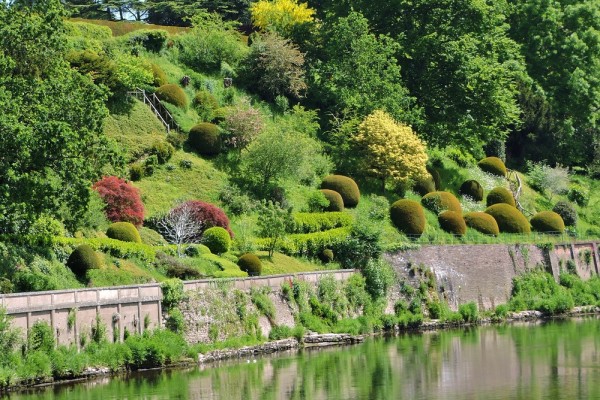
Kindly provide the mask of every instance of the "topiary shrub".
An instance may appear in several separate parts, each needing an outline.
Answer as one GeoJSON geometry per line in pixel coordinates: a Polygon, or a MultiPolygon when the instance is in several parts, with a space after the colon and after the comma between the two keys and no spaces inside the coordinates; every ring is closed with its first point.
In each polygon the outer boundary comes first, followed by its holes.
{"type": "Polygon", "coordinates": [[[435,185],[435,190],[440,190],[441,188],[441,178],[440,174],[433,166],[427,165],[426,168],[433,180],[435,185]]]}
{"type": "Polygon", "coordinates": [[[462,214],[462,208],[460,203],[456,197],[452,193],[443,191],[437,191],[435,192],[429,193],[424,196],[421,201],[424,207],[437,214],[443,211],[448,210],[457,212],[462,214]]]}
{"type": "Polygon", "coordinates": [[[558,214],[562,217],[565,226],[575,226],[577,222],[578,216],[577,212],[572,204],[568,202],[564,201],[557,202],[552,211],[556,212],[558,214]]]}
{"type": "Polygon", "coordinates": [[[466,232],[467,228],[466,224],[461,213],[454,211],[446,210],[448,211],[444,211],[438,215],[438,220],[442,229],[447,232],[452,234],[457,235],[463,236],[466,232]]]}
{"type": "Polygon", "coordinates": [[[497,236],[500,232],[498,225],[494,217],[484,212],[471,212],[464,215],[464,219],[467,226],[480,232],[488,235],[492,235],[497,236]]]}
{"type": "Polygon", "coordinates": [[[187,104],[188,104],[186,95],[182,88],[175,84],[166,84],[161,86],[157,89],[155,93],[158,98],[163,101],[167,102],[176,106],[180,108],[187,108],[187,104]]]}
{"type": "Polygon", "coordinates": [[[198,153],[202,155],[211,156],[219,154],[221,147],[221,143],[218,126],[214,124],[205,122],[196,125],[190,129],[188,140],[191,147],[198,153]]]}
{"type": "Polygon", "coordinates": [[[423,196],[429,193],[436,191],[436,185],[432,176],[430,175],[426,177],[417,180],[413,186],[413,190],[419,194],[419,195],[423,196]]]}
{"type": "Polygon", "coordinates": [[[156,64],[152,64],[151,66],[153,75],[153,82],[154,86],[159,87],[168,84],[168,79],[165,72],[163,71],[161,67],[156,64]]]}
{"type": "Polygon", "coordinates": [[[331,263],[334,259],[334,255],[333,250],[325,248],[319,255],[319,259],[325,264],[331,263]]]}
{"type": "Polygon", "coordinates": [[[106,205],[104,211],[108,219],[113,222],[130,222],[137,226],[141,226],[144,219],[144,209],[139,190],[126,181],[115,176],[108,176],[97,182],[92,187],[100,196],[106,205]]]}
{"type": "Polygon", "coordinates": [[[345,207],[354,207],[358,205],[360,198],[360,192],[358,186],[353,179],[342,175],[329,175],[322,180],[321,189],[329,189],[337,192],[341,195],[345,207]]]}
{"type": "Polygon", "coordinates": [[[539,232],[554,233],[560,233],[564,232],[565,226],[564,222],[561,216],[557,213],[553,211],[543,211],[536,214],[530,221],[532,226],[534,230],[539,232]]]}
{"type": "Polygon", "coordinates": [[[333,190],[325,189],[321,189],[321,191],[329,202],[329,206],[325,208],[325,211],[335,212],[344,211],[344,202],[341,195],[337,192],[333,190]]]}
{"type": "Polygon", "coordinates": [[[85,277],[87,271],[91,269],[101,269],[101,260],[97,253],[87,244],[82,244],[73,251],[69,257],[66,264],[69,269],[80,279],[85,277]]]}
{"type": "Polygon", "coordinates": [[[247,272],[249,276],[260,276],[262,269],[262,263],[260,259],[256,255],[249,253],[242,255],[239,259],[237,263],[240,269],[241,270],[247,272]]]}
{"type": "Polygon", "coordinates": [[[195,96],[193,101],[193,105],[202,121],[210,121],[213,119],[215,110],[219,109],[219,104],[217,100],[212,93],[206,90],[202,90],[197,92],[195,96]]]}
{"type": "Polygon", "coordinates": [[[485,212],[493,217],[497,222],[500,232],[507,233],[530,233],[531,230],[529,222],[525,216],[516,208],[510,205],[503,203],[499,203],[491,206],[486,209],[485,212]]]}
{"type": "Polygon", "coordinates": [[[149,150],[149,155],[155,155],[159,164],[164,164],[170,160],[175,151],[175,147],[166,141],[155,141],[149,150]]]}
{"type": "Polygon", "coordinates": [[[468,196],[474,200],[479,201],[483,200],[483,192],[484,194],[483,188],[480,183],[475,180],[467,180],[460,186],[459,193],[464,196],[468,196]]]}
{"type": "Polygon", "coordinates": [[[134,225],[128,222],[117,222],[112,224],[111,224],[107,230],[106,235],[110,238],[126,242],[142,243],[140,235],[138,231],[134,225]]]}
{"type": "Polygon", "coordinates": [[[488,157],[479,161],[478,165],[480,169],[491,174],[499,176],[505,177],[507,173],[506,167],[504,163],[500,158],[496,157],[488,157]]]}
{"type": "Polygon", "coordinates": [[[420,204],[415,201],[406,199],[402,199],[393,203],[390,209],[390,216],[393,223],[400,231],[408,235],[416,235],[420,236],[423,232],[425,228],[425,223],[426,221],[424,212],[420,204]]]}
{"type": "Polygon", "coordinates": [[[513,207],[517,206],[516,205],[515,200],[512,193],[507,189],[503,187],[496,187],[489,192],[486,199],[486,204],[488,207],[493,205],[502,203],[507,204],[513,207]]]}
{"type": "Polygon", "coordinates": [[[217,254],[221,254],[225,253],[229,250],[231,243],[231,238],[228,231],[221,227],[212,227],[205,230],[202,236],[202,243],[209,248],[212,253],[217,254]]]}

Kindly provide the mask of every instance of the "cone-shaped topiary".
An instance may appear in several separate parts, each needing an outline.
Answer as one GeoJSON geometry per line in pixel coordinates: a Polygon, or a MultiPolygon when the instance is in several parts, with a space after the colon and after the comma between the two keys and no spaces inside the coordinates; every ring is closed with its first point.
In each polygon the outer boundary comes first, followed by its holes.
{"type": "Polygon", "coordinates": [[[497,204],[502,203],[510,205],[515,207],[516,205],[513,195],[509,190],[503,187],[496,187],[489,192],[486,199],[486,204],[488,207],[497,204]]]}
{"type": "Polygon", "coordinates": [[[478,165],[480,169],[491,174],[499,176],[505,177],[507,173],[506,167],[504,163],[500,158],[496,157],[488,157],[479,161],[478,165]]]}
{"type": "Polygon", "coordinates": [[[483,212],[471,212],[464,215],[464,219],[467,226],[480,232],[488,235],[492,235],[497,236],[500,232],[498,224],[494,218],[490,215],[483,212]]]}
{"type": "Polygon", "coordinates": [[[260,259],[256,255],[249,253],[243,255],[239,258],[237,263],[241,270],[247,272],[249,276],[257,276],[261,274],[262,268],[262,263],[260,259]]]}
{"type": "Polygon", "coordinates": [[[324,178],[320,188],[327,189],[338,192],[342,197],[345,207],[354,207],[359,204],[360,196],[360,192],[358,186],[353,179],[346,176],[338,175],[331,175],[324,178]]]}
{"type": "Polygon", "coordinates": [[[202,243],[208,247],[212,253],[217,254],[221,254],[225,253],[229,250],[231,243],[231,238],[227,230],[221,227],[215,226],[204,231],[202,238],[202,243]]]}
{"type": "Polygon", "coordinates": [[[153,75],[153,80],[154,86],[159,87],[168,84],[168,80],[166,75],[162,68],[156,64],[152,64],[151,67],[153,75]]]}
{"type": "Polygon", "coordinates": [[[415,201],[407,199],[402,199],[393,203],[390,209],[390,216],[392,221],[398,230],[408,235],[416,235],[420,236],[424,232],[426,220],[424,212],[420,204],[415,201]]]}
{"type": "Polygon", "coordinates": [[[161,100],[172,104],[180,108],[187,108],[187,98],[185,93],[182,88],[175,84],[166,84],[161,86],[157,89],[155,93],[157,97],[161,100]]]}
{"type": "Polygon", "coordinates": [[[219,133],[219,129],[217,125],[210,123],[200,123],[191,128],[189,134],[188,141],[191,146],[198,154],[210,156],[219,154],[221,146],[221,142],[219,133]]]}
{"type": "Polygon", "coordinates": [[[107,230],[106,235],[110,238],[126,242],[142,243],[140,235],[136,227],[132,224],[128,222],[117,222],[112,224],[111,224],[107,230]]]}
{"type": "Polygon", "coordinates": [[[452,193],[443,191],[437,191],[435,192],[429,193],[424,196],[421,201],[424,207],[437,214],[443,211],[448,210],[457,212],[462,214],[462,208],[460,203],[456,197],[452,193]]]}
{"type": "Polygon", "coordinates": [[[433,180],[435,185],[435,190],[440,190],[441,188],[441,177],[439,172],[433,167],[427,164],[426,168],[433,180]]]}
{"type": "Polygon", "coordinates": [[[571,203],[564,201],[558,201],[552,210],[561,216],[566,227],[567,226],[575,226],[577,222],[578,217],[577,212],[571,203]]]}
{"type": "Polygon", "coordinates": [[[101,269],[101,260],[97,253],[87,244],[82,244],[73,251],[69,257],[66,264],[80,280],[85,277],[87,271],[91,269],[101,269]]]}
{"type": "Polygon", "coordinates": [[[531,230],[529,222],[526,218],[516,207],[503,203],[499,203],[491,206],[486,209],[485,212],[493,217],[497,222],[500,232],[507,233],[530,233],[531,230]]]}
{"type": "Polygon", "coordinates": [[[444,211],[438,215],[438,220],[442,229],[447,232],[456,235],[462,236],[466,233],[467,227],[462,215],[463,214],[453,211],[448,210],[444,211]]]}
{"type": "Polygon", "coordinates": [[[428,176],[420,179],[416,181],[412,189],[420,195],[423,196],[429,193],[437,191],[436,190],[436,185],[432,176],[430,175],[428,176]]]}
{"type": "Polygon", "coordinates": [[[344,210],[344,203],[342,198],[340,194],[333,190],[325,189],[321,189],[321,191],[329,202],[329,206],[324,210],[326,211],[335,212],[344,210]]]}
{"type": "Polygon", "coordinates": [[[474,200],[479,201],[483,200],[483,192],[484,194],[483,187],[475,180],[467,180],[460,186],[459,193],[464,196],[468,196],[474,200]]]}
{"type": "Polygon", "coordinates": [[[536,214],[531,220],[531,224],[535,231],[541,232],[552,233],[560,233],[564,232],[565,226],[564,222],[561,216],[557,213],[553,211],[543,211],[536,214]]]}

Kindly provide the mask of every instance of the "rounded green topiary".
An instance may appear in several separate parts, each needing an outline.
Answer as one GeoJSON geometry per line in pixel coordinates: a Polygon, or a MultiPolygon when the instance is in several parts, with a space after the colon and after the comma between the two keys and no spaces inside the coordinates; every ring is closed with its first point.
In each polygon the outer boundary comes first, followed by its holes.
{"type": "Polygon", "coordinates": [[[486,209],[485,212],[493,217],[497,222],[500,232],[507,233],[530,233],[531,230],[529,222],[525,216],[516,208],[510,205],[503,203],[499,203],[491,206],[486,209]]]}
{"type": "Polygon", "coordinates": [[[556,212],[558,214],[562,217],[565,226],[575,226],[577,222],[578,214],[574,207],[571,203],[564,201],[557,202],[552,211],[556,212]]]}
{"type": "Polygon", "coordinates": [[[128,222],[117,222],[110,225],[106,233],[106,235],[110,238],[126,242],[142,243],[140,235],[136,227],[132,223],[128,222]]]}
{"type": "Polygon", "coordinates": [[[483,212],[470,212],[463,216],[467,226],[480,232],[488,235],[492,235],[497,236],[500,232],[498,224],[494,218],[490,215],[483,212]]]}
{"type": "Polygon", "coordinates": [[[496,187],[489,192],[486,199],[486,204],[488,207],[493,205],[502,203],[510,205],[515,208],[516,204],[513,195],[509,190],[503,187],[496,187]]]}
{"type": "Polygon", "coordinates": [[[429,193],[437,191],[436,190],[436,185],[432,176],[430,175],[428,176],[420,179],[416,181],[412,189],[420,195],[423,196],[429,193]]]}
{"type": "Polygon", "coordinates": [[[460,186],[459,193],[464,196],[468,196],[474,200],[479,201],[483,200],[483,192],[484,194],[483,187],[475,180],[467,180],[460,186]]]}
{"type": "Polygon", "coordinates": [[[211,121],[213,118],[214,111],[219,107],[219,103],[213,94],[206,90],[202,90],[197,92],[194,98],[193,103],[194,107],[197,111],[200,118],[204,121],[211,121]]]}
{"type": "Polygon", "coordinates": [[[460,203],[456,197],[452,193],[443,191],[437,191],[435,192],[429,193],[424,196],[421,201],[424,207],[437,214],[443,211],[448,210],[457,212],[462,214],[462,208],[460,203]]]}
{"type": "Polygon", "coordinates": [[[421,235],[425,228],[426,221],[424,212],[420,204],[415,201],[407,199],[402,199],[393,203],[390,209],[390,216],[393,223],[400,231],[408,235],[421,235]]]}
{"type": "Polygon", "coordinates": [[[200,123],[191,128],[188,139],[190,145],[194,150],[200,154],[209,156],[216,155],[220,152],[221,144],[218,125],[210,123],[200,123]]]}
{"type": "Polygon", "coordinates": [[[334,255],[333,250],[329,249],[323,249],[323,250],[319,255],[319,259],[325,264],[327,264],[333,261],[334,259],[334,255]]]}
{"type": "Polygon", "coordinates": [[[219,226],[215,226],[208,229],[203,233],[202,238],[202,243],[209,248],[212,253],[217,254],[221,254],[225,253],[229,250],[231,243],[231,239],[230,235],[227,230],[219,226]]]}
{"type": "Polygon", "coordinates": [[[256,255],[249,253],[242,255],[239,259],[237,263],[241,270],[247,272],[249,276],[257,276],[261,274],[262,268],[262,263],[260,259],[256,255]]]}
{"type": "Polygon", "coordinates": [[[345,207],[354,207],[359,204],[360,196],[360,192],[358,186],[352,178],[340,175],[329,175],[322,180],[321,189],[329,189],[338,192],[342,197],[345,207]]]}
{"type": "Polygon", "coordinates": [[[161,100],[172,104],[180,108],[187,108],[187,98],[185,93],[182,88],[175,84],[166,84],[161,86],[157,89],[155,93],[157,97],[161,100]]]}
{"type": "Polygon", "coordinates": [[[101,260],[97,253],[87,244],[83,244],[79,246],[72,252],[67,261],[67,267],[71,269],[78,278],[84,278],[88,270],[93,269],[101,269],[101,260]]]}
{"type": "Polygon", "coordinates": [[[543,211],[536,214],[531,220],[531,224],[535,231],[541,232],[552,233],[560,233],[564,232],[565,226],[564,222],[561,216],[557,213],[553,211],[543,211]]]}
{"type": "Polygon", "coordinates": [[[344,210],[344,202],[341,195],[337,192],[333,190],[325,189],[321,189],[321,191],[329,202],[329,206],[324,211],[336,212],[344,210]]]}
{"type": "Polygon", "coordinates": [[[159,87],[168,84],[168,79],[165,73],[162,69],[161,67],[156,64],[152,64],[151,67],[153,75],[153,80],[154,86],[159,87]]]}
{"type": "Polygon", "coordinates": [[[463,236],[466,232],[467,228],[466,224],[461,213],[456,212],[447,210],[443,212],[438,215],[438,222],[440,223],[440,227],[445,231],[452,234],[457,235],[463,236]]]}
{"type": "Polygon", "coordinates": [[[499,176],[505,177],[507,173],[506,167],[504,163],[500,158],[496,157],[488,157],[479,161],[478,165],[480,169],[491,174],[499,176]]]}
{"type": "Polygon", "coordinates": [[[441,177],[439,172],[433,167],[427,164],[426,169],[433,179],[435,186],[435,190],[440,190],[441,188],[441,177]]]}

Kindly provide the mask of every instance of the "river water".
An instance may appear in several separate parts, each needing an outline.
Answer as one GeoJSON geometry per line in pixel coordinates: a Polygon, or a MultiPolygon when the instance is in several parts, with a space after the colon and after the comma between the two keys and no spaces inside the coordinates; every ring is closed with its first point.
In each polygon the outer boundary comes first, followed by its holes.
{"type": "Polygon", "coordinates": [[[586,318],[517,325],[493,326],[422,333],[370,339],[358,345],[280,354],[276,356],[225,363],[202,368],[148,372],[113,378],[11,394],[9,399],[161,399],[221,399],[225,400],[280,399],[349,399],[382,400],[401,399],[600,399],[600,318],[586,318]]]}

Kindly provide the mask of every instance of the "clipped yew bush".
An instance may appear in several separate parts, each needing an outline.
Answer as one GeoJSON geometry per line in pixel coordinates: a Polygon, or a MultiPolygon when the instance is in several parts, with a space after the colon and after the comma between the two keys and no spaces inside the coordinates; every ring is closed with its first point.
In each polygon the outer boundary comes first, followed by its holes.
{"type": "Polygon", "coordinates": [[[257,276],[261,274],[262,268],[262,263],[260,259],[255,255],[250,253],[246,253],[239,258],[237,263],[240,269],[241,270],[247,272],[249,276],[257,276]]]}
{"type": "Polygon", "coordinates": [[[435,185],[435,190],[440,190],[441,188],[441,177],[439,172],[433,167],[427,164],[426,168],[433,180],[435,185]]]}
{"type": "Polygon", "coordinates": [[[498,224],[492,215],[483,212],[469,212],[463,216],[464,219],[467,226],[480,232],[484,234],[497,236],[500,232],[498,224]]]}
{"type": "Polygon", "coordinates": [[[531,230],[529,222],[525,216],[515,207],[504,203],[499,203],[491,206],[486,209],[485,212],[493,217],[497,222],[500,232],[505,233],[530,233],[531,230]]]}
{"type": "Polygon", "coordinates": [[[333,250],[326,248],[327,249],[323,249],[321,253],[319,255],[319,259],[325,264],[331,263],[334,259],[334,255],[333,250]]]}
{"type": "Polygon", "coordinates": [[[321,189],[329,189],[338,192],[342,197],[345,207],[354,207],[359,204],[360,196],[360,192],[358,186],[354,180],[346,176],[340,175],[329,175],[322,180],[321,189]]]}
{"type": "Polygon", "coordinates": [[[142,243],[141,237],[136,227],[132,224],[128,222],[117,222],[112,224],[111,224],[107,230],[106,235],[110,238],[126,242],[142,243]]]}
{"type": "Polygon", "coordinates": [[[219,104],[217,100],[213,94],[206,90],[202,90],[197,92],[195,96],[193,101],[193,105],[197,112],[200,118],[204,121],[211,121],[213,117],[214,111],[219,108],[219,104]]]}
{"type": "Polygon", "coordinates": [[[335,212],[344,211],[344,202],[341,195],[337,192],[333,190],[325,189],[321,189],[321,191],[329,202],[329,206],[325,208],[325,211],[335,212]]]}
{"type": "Polygon", "coordinates": [[[474,200],[479,201],[483,200],[483,195],[484,191],[480,183],[475,180],[467,180],[460,186],[459,193],[464,196],[468,196],[474,200]]]}
{"type": "Polygon", "coordinates": [[[462,214],[462,208],[460,203],[456,197],[452,193],[443,191],[437,191],[435,192],[429,193],[424,196],[421,201],[424,207],[437,214],[443,211],[448,210],[457,212],[462,214]]]}
{"type": "Polygon", "coordinates": [[[82,244],[75,249],[70,255],[66,264],[78,278],[84,278],[88,270],[101,268],[101,260],[97,253],[87,244],[82,244]]]}
{"type": "Polygon", "coordinates": [[[212,253],[217,254],[221,254],[225,253],[229,250],[231,243],[231,238],[228,231],[221,227],[216,226],[205,230],[202,236],[202,243],[209,248],[212,253]]]}
{"type": "Polygon", "coordinates": [[[421,235],[425,228],[426,221],[424,212],[420,204],[415,201],[407,199],[402,199],[393,203],[390,209],[390,216],[393,223],[398,230],[408,235],[421,235]]]}
{"type": "Polygon", "coordinates": [[[466,232],[467,226],[463,217],[461,213],[453,211],[448,210],[444,211],[438,215],[438,221],[442,229],[447,232],[452,234],[457,235],[463,236],[466,232]]]}
{"type": "Polygon", "coordinates": [[[478,165],[480,169],[491,174],[499,176],[505,177],[507,173],[506,167],[504,163],[500,158],[496,157],[487,157],[479,161],[478,165]]]}
{"type": "Polygon", "coordinates": [[[165,72],[163,71],[161,67],[156,64],[152,64],[151,66],[153,75],[153,80],[154,86],[159,87],[163,86],[167,84],[168,84],[168,79],[165,72]]]}
{"type": "Polygon", "coordinates": [[[553,211],[543,211],[536,214],[531,220],[531,225],[535,231],[539,232],[554,233],[560,233],[564,232],[565,224],[561,216],[557,213],[553,211]]]}
{"type": "Polygon", "coordinates": [[[167,102],[176,106],[180,108],[187,108],[187,98],[185,93],[182,88],[175,84],[166,84],[161,86],[157,89],[155,93],[158,98],[163,101],[167,102]]]}
{"type": "Polygon", "coordinates": [[[416,181],[413,187],[413,190],[420,195],[423,196],[429,193],[436,191],[436,185],[432,176],[430,175],[420,179],[416,181]]]}
{"type": "Polygon", "coordinates": [[[503,187],[496,187],[489,192],[486,199],[486,204],[488,207],[493,205],[502,203],[510,205],[515,207],[516,205],[513,195],[509,190],[503,187]]]}
{"type": "Polygon", "coordinates": [[[205,122],[196,125],[190,129],[188,140],[191,147],[199,154],[209,156],[216,155],[220,152],[221,144],[218,125],[205,122]]]}
{"type": "Polygon", "coordinates": [[[578,216],[577,212],[572,204],[568,202],[564,201],[557,202],[552,211],[556,212],[558,214],[562,217],[565,226],[575,226],[577,222],[578,216]]]}

